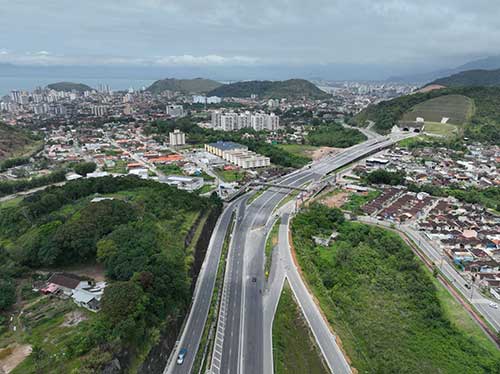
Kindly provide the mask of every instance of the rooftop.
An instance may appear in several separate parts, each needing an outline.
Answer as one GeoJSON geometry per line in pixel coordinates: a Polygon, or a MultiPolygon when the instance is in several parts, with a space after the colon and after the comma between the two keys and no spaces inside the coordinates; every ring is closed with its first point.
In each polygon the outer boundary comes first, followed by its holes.
{"type": "Polygon", "coordinates": [[[227,150],[242,149],[246,149],[247,147],[238,143],[233,142],[229,141],[216,141],[218,142],[208,144],[211,145],[209,146],[215,147],[224,151],[227,150]]]}

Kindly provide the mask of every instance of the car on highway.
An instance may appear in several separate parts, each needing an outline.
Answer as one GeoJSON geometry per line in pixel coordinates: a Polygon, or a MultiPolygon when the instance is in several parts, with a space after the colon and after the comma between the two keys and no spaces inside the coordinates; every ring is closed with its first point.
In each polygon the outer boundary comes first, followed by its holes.
{"type": "Polygon", "coordinates": [[[185,359],[185,357],[187,353],[188,352],[186,348],[182,348],[179,352],[177,359],[177,363],[178,365],[182,365],[185,359]]]}
{"type": "Polygon", "coordinates": [[[498,304],[493,302],[492,301],[489,305],[491,308],[498,309],[498,304]]]}

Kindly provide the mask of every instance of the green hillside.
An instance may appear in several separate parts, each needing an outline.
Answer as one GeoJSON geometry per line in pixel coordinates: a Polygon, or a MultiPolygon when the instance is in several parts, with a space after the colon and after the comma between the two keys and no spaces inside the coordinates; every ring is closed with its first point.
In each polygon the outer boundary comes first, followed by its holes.
{"type": "Polygon", "coordinates": [[[473,113],[473,101],[468,97],[460,95],[445,95],[424,102],[416,105],[403,115],[402,120],[405,121],[415,121],[417,117],[424,118],[425,122],[440,122],[444,117],[449,118],[448,123],[458,125],[464,125],[471,117],[473,113]]]}
{"type": "Polygon", "coordinates": [[[24,157],[30,155],[41,143],[41,141],[37,140],[31,133],[9,125],[0,122],[0,161],[10,158],[24,157]]]}
{"type": "Polygon", "coordinates": [[[435,80],[432,84],[437,84],[442,85],[448,87],[455,87],[478,86],[500,86],[500,69],[495,70],[473,70],[465,71],[443,78],[435,80]]]}
{"type": "Polygon", "coordinates": [[[298,98],[305,97],[311,99],[321,99],[329,97],[330,95],[321,90],[311,82],[301,79],[293,79],[282,81],[254,81],[240,82],[224,85],[209,92],[209,95],[224,97],[232,97],[245,98],[255,94],[260,98],[298,98]]]}
{"type": "Polygon", "coordinates": [[[200,93],[206,93],[222,85],[222,84],[216,81],[201,78],[189,79],[179,79],[169,78],[156,81],[146,90],[154,94],[159,94],[165,91],[172,91],[179,92],[187,94],[191,93],[195,94],[200,93]]]}
{"type": "Polygon", "coordinates": [[[50,84],[47,87],[54,90],[59,91],[69,92],[73,91],[82,92],[86,91],[90,91],[93,89],[89,86],[81,83],[65,82],[60,82],[56,83],[50,84]]]}
{"type": "Polygon", "coordinates": [[[20,318],[15,320],[0,319],[0,347],[18,344],[28,344],[41,353],[32,354],[14,370],[13,374],[59,373],[103,373],[106,366],[115,358],[119,359],[122,372],[138,372],[137,367],[146,357],[162,333],[175,332],[188,309],[191,298],[191,283],[203,256],[203,246],[210,234],[208,229],[215,224],[220,206],[217,200],[205,198],[162,184],[133,177],[107,177],[72,181],[61,187],[50,187],[12,205],[0,207],[0,286],[7,284],[11,293],[18,284],[28,283],[28,292],[18,285],[17,301],[11,298],[9,303],[0,304],[0,312],[7,310],[20,318]],[[31,290],[33,272],[41,268],[59,272],[67,268],[103,268],[107,284],[99,313],[86,313],[71,301],[45,297],[31,290]],[[79,323],[70,326],[64,323],[71,315],[72,310],[88,316],[79,323]],[[104,195],[112,200],[91,202],[96,195],[104,195]],[[13,326],[17,327],[18,333],[12,334],[13,326]],[[21,308],[30,312],[24,315],[21,308]]]}
{"type": "Polygon", "coordinates": [[[291,225],[293,246],[304,277],[327,319],[342,342],[343,348],[358,373],[452,374],[457,373],[485,374],[500,373],[500,352],[460,305],[451,305],[454,301],[448,291],[432,276],[402,239],[394,233],[380,228],[344,220],[343,212],[315,203],[295,215],[291,225]],[[326,247],[314,243],[314,236],[328,237],[333,231],[339,232],[337,238],[326,247]]]}
{"type": "Polygon", "coordinates": [[[438,90],[425,93],[412,94],[370,106],[355,116],[352,120],[352,124],[359,126],[365,126],[368,121],[374,121],[376,130],[380,133],[385,134],[390,132],[393,126],[405,117],[410,115],[414,117],[412,110],[415,106],[435,98],[449,96],[443,101],[451,104],[444,107],[441,113],[431,102],[422,108],[435,107],[433,115],[436,119],[438,116],[459,118],[464,116],[465,106],[457,105],[462,99],[448,97],[459,95],[470,99],[474,109],[472,115],[465,122],[464,135],[472,139],[488,143],[500,144],[500,101],[500,87],[457,87],[438,90]],[[452,104],[456,105],[456,112],[452,112],[452,104]]]}

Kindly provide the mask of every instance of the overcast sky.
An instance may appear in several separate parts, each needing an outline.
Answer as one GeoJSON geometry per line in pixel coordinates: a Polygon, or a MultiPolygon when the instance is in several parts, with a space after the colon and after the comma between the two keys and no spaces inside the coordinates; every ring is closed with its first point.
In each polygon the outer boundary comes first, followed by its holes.
{"type": "Polygon", "coordinates": [[[400,65],[455,66],[471,59],[499,53],[500,29],[498,0],[223,0],[178,0],[174,1],[160,0],[0,0],[0,62],[10,62],[18,64],[108,64],[177,66],[182,65],[202,66],[287,64],[292,65],[343,63],[400,65]]]}

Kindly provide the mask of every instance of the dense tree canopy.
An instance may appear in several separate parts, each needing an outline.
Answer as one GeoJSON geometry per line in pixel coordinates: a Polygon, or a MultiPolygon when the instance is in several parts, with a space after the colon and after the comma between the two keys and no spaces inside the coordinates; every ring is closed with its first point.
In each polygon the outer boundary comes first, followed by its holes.
{"type": "Polygon", "coordinates": [[[89,373],[101,370],[111,359],[124,353],[135,355],[154,344],[160,330],[173,325],[186,312],[190,299],[192,253],[187,250],[189,233],[195,223],[207,221],[196,218],[207,214],[216,218],[222,203],[216,196],[206,198],[159,183],[129,176],[116,178],[79,179],[58,187],[50,187],[27,197],[18,204],[0,209],[0,312],[15,302],[15,287],[12,278],[18,276],[29,267],[33,269],[44,266],[74,265],[98,261],[104,264],[108,284],[102,299],[102,312],[89,321],[82,322],[72,334],[71,343],[61,348],[68,359],[81,358],[77,373],[89,373]],[[92,202],[96,194],[106,198],[92,202]],[[8,244],[8,250],[2,247],[3,242],[8,244]]]}
{"type": "Polygon", "coordinates": [[[455,326],[444,311],[430,275],[426,273],[407,245],[395,234],[379,228],[352,222],[343,222],[338,211],[315,204],[299,213],[292,222],[293,242],[302,271],[328,319],[342,340],[344,347],[358,372],[363,373],[495,373],[500,371],[500,355],[495,347],[488,347],[455,326]],[[327,247],[316,245],[312,236],[330,233],[336,229],[340,235],[327,247]]]}
{"type": "Polygon", "coordinates": [[[317,126],[313,126],[308,136],[309,143],[316,146],[323,146],[345,148],[359,143],[366,140],[366,136],[356,129],[346,128],[339,124],[332,123],[330,124],[322,124],[317,126]]]}
{"type": "Polygon", "coordinates": [[[82,163],[78,163],[73,166],[75,173],[79,174],[80,175],[85,176],[90,173],[94,172],[96,170],[97,166],[94,162],[80,162],[82,163]]]}
{"type": "Polygon", "coordinates": [[[375,184],[379,184],[392,185],[394,186],[399,185],[403,185],[405,180],[405,172],[395,172],[387,171],[383,169],[378,169],[371,172],[366,175],[366,179],[368,183],[375,184]]]}
{"type": "Polygon", "coordinates": [[[4,278],[0,278],[0,312],[10,307],[14,303],[16,299],[15,286],[12,280],[4,278]]]}

